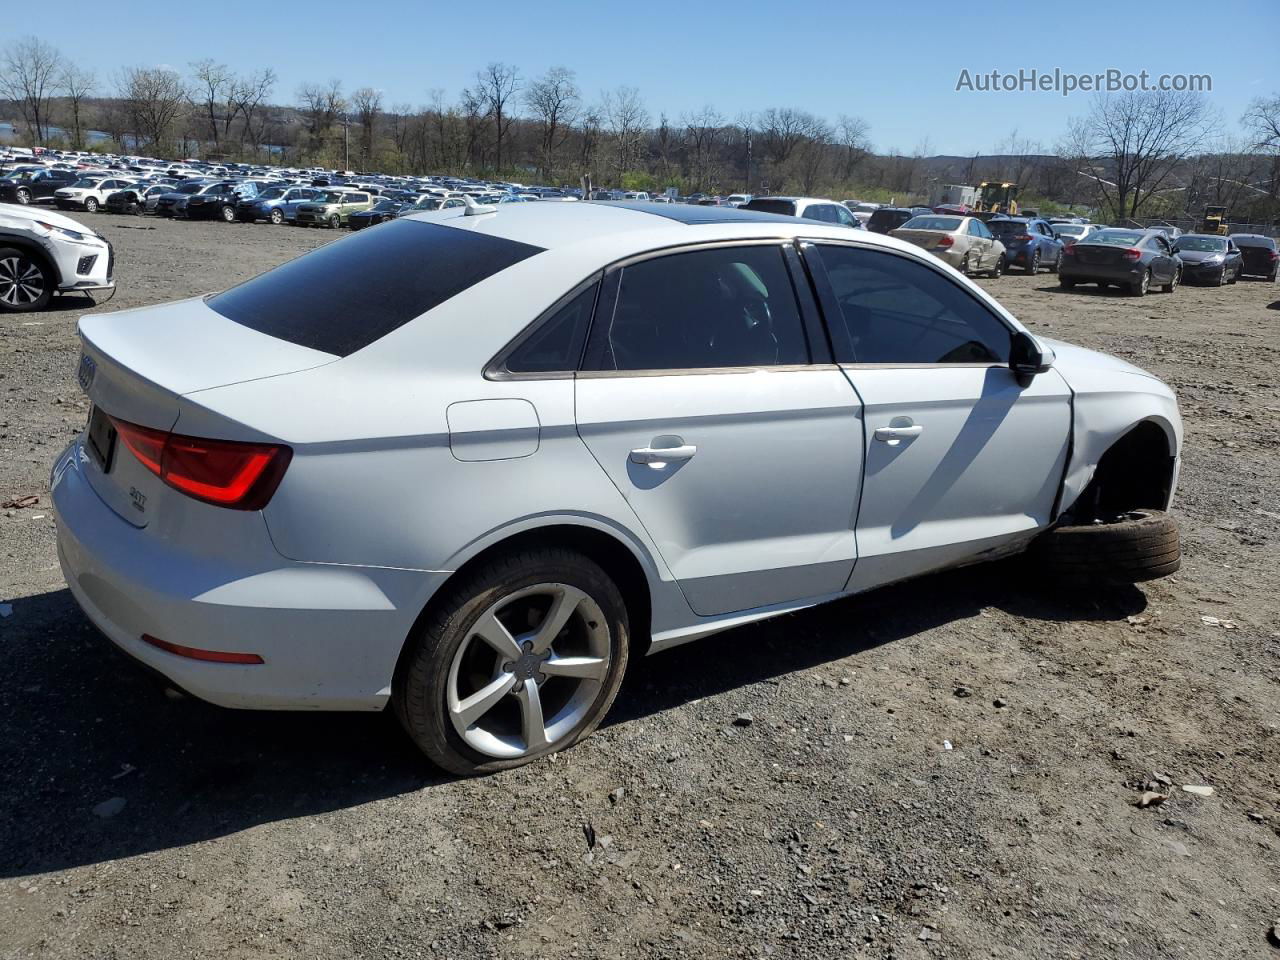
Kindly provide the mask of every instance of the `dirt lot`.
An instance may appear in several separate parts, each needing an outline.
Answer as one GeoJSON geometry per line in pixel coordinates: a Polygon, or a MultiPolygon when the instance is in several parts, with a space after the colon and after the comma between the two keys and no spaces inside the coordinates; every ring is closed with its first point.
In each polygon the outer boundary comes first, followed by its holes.
{"type": "MultiPolygon", "coordinates": [[[[0,501],[36,494],[38,505],[0,512],[0,756],[0,957],[130,958],[219,957],[1051,957],[1055,958],[1280,957],[1268,934],[1280,917],[1280,287],[1255,281],[1139,299],[1060,289],[1045,275],[983,281],[1035,330],[1121,355],[1164,378],[1178,390],[1188,431],[1178,504],[1187,560],[1179,576],[1142,587],[1084,594],[1029,582],[1017,562],[943,575],[719,636],[637,664],[606,727],[578,749],[518,771],[469,782],[448,781],[421,762],[389,716],[240,714],[168,697],[89,628],[60,581],[47,493],[48,465],[86,416],[74,378],[78,300],[36,317],[0,317],[0,501]],[[1141,785],[1161,774],[1173,786],[1162,806],[1137,809],[1141,785]],[[1213,786],[1207,799],[1180,790],[1185,784],[1213,786]]],[[[93,220],[118,247],[120,289],[110,308],[154,303],[225,286],[333,237],[328,231],[145,221],[101,216],[93,220]]],[[[337,509],[377,509],[354,498],[337,509]]]]}

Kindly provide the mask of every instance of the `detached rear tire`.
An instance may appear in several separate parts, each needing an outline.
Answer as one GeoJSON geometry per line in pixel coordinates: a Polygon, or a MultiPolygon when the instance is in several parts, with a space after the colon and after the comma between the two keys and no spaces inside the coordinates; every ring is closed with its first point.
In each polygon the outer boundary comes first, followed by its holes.
{"type": "Polygon", "coordinates": [[[1136,583],[1171,575],[1180,568],[1181,558],[1179,531],[1175,522],[1166,512],[1145,508],[1131,511],[1112,522],[1077,526],[1058,526],[1042,534],[1032,546],[1032,551],[1047,573],[1072,581],[1097,581],[1115,583],[1136,583]]]}
{"type": "Polygon", "coordinates": [[[570,550],[547,548],[515,552],[497,557],[452,584],[417,625],[393,680],[392,704],[399,720],[419,748],[438,766],[460,776],[483,774],[518,766],[573,745],[593,731],[612,705],[626,670],[629,646],[628,612],[618,587],[593,560],[570,550]]]}

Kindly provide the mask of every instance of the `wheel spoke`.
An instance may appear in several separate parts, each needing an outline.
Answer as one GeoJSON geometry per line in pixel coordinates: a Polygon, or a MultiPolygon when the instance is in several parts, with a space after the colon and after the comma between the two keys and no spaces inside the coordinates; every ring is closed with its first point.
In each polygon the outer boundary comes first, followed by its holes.
{"type": "Polygon", "coordinates": [[[581,590],[567,585],[562,585],[559,593],[554,599],[545,619],[539,626],[533,640],[533,651],[540,653],[547,651],[564,628],[575,611],[586,596],[581,590]]]}
{"type": "Polygon", "coordinates": [[[517,659],[522,653],[521,648],[504,625],[500,622],[494,613],[490,612],[475,624],[472,633],[483,640],[500,655],[508,659],[517,659]]]}
{"type": "Polygon", "coordinates": [[[517,679],[511,674],[504,672],[480,690],[455,705],[451,703],[450,710],[461,722],[464,727],[469,727],[496,705],[499,701],[513,689],[517,679]]]}
{"type": "Polygon", "coordinates": [[[602,681],[607,673],[608,664],[606,660],[598,657],[580,656],[559,657],[552,656],[541,664],[540,671],[548,676],[555,676],[602,681]]]}
{"type": "Polygon", "coordinates": [[[521,709],[522,732],[527,750],[532,751],[545,746],[548,742],[540,697],[537,685],[531,681],[526,681],[515,694],[521,709]]]}

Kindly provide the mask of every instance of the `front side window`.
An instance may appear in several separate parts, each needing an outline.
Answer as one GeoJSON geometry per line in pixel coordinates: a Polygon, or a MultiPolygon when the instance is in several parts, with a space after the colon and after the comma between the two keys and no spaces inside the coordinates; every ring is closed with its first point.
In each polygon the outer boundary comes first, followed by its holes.
{"type": "Polygon", "coordinates": [[[852,247],[822,244],[818,248],[842,315],[832,323],[843,322],[843,330],[833,330],[837,361],[851,363],[890,364],[947,364],[1008,363],[1011,331],[993,312],[959,285],[928,266],[901,255],[852,247]]]}
{"type": "Polygon", "coordinates": [[[694,369],[770,366],[808,363],[809,354],[794,290],[779,246],[763,245],[711,249],[667,255],[623,268],[612,318],[593,327],[590,369],[628,371],[694,369]]]}

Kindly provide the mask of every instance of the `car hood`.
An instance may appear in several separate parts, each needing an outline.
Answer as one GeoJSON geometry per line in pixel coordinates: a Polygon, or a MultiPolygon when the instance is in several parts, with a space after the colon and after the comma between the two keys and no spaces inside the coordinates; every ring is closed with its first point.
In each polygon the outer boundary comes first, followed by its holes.
{"type": "Polygon", "coordinates": [[[20,205],[2,204],[0,208],[0,219],[19,220],[30,222],[41,222],[90,235],[97,236],[96,232],[78,221],[45,207],[38,208],[20,205]]]}
{"type": "Polygon", "coordinates": [[[1053,366],[1073,387],[1082,380],[1102,375],[1121,373],[1139,376],[1158,381],[1153,374],[1114,356],[1050,338],[1038,337],[1040,342],[1051,347],[1055,355],[1053,366]]]}

